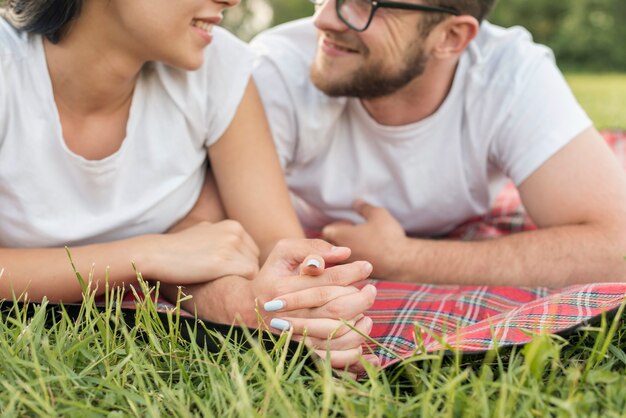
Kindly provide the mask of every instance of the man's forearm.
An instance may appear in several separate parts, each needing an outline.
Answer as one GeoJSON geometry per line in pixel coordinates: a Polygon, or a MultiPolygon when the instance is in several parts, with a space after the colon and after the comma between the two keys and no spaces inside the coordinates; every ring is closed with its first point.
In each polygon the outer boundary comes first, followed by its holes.
{"type": "MultiPolygon", "coordinates": [[[[225,324],[232,324],[241,319],[248,326],[256,326],[254,300],[250,288],[250,280],[237,276],[227,276],[199,285],[184,286],[181,291],[186,295],[192,295],[191,299],[182,302],[181,307],[191,313],[197,313],[198,317],[210,321],[225,324]]],[[[178,295],[178,286],[161,285],[162,292],[171,302],[175,302],[178,295]]]]}
{"type": "Polygon", "coordinates": [[[587,225],[575,225],[552,228],[516,234],[488,241],[470,242],[408,239],[398,257],[397,277],[385,277],[391,280],[443,284],[560,287],[580,283],[626,280],[626,246],[625,233],[615,226],[613,230],[587,225]]]}

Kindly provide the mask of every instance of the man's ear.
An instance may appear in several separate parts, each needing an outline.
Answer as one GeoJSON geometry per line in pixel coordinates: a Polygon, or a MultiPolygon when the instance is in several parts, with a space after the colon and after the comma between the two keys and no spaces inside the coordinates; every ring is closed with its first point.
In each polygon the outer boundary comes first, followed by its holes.
{"type": "Polygon", "coordinates": [[[442,59],[460,55],[467,47],[470,42],[475,38],[478,33],[480,25],[477,19],[468,15],[463,15],[459,16],[454,16],[446,20],[430,34],[435,36],[433,42],[432,56],[442,59]]]}

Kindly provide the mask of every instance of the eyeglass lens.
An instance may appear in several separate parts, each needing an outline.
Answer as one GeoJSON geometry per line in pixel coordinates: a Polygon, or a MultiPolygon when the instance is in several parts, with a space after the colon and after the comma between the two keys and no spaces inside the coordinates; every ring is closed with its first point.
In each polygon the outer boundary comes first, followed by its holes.
{"type": "Polygon", "coordinates": [[[362,30],[367,26],[370,19],[373,8],[372,0],[337,0],[337,12],[344,22],[356,30],[362,30]]]}

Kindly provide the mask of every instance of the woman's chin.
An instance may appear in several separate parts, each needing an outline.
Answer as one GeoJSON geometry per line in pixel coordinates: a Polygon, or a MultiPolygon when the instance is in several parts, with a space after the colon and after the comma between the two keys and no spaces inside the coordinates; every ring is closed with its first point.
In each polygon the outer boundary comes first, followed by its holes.
{"type": "Polygon", "coordinates": [[[178,57],[180,58],[173,60],[169,60],[163,63],[183,70],[190,71],[194,71],[199,69],[204,63],[204,54],[199,54],[195,56],[178,57]]]}

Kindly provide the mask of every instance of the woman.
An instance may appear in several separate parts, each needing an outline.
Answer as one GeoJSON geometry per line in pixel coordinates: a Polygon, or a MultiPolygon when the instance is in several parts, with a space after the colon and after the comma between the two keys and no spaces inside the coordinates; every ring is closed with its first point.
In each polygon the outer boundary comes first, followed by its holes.
{"type": "MultiPolygon", "coordinates": [[[[347,259],[349,251],[317,241],[284,241],[268,256],[272,247],[281,238],[303,236],[290,204],[255,86],[250,80],[252,57],[245,45],[218,27],[224,10],[237,4],[240,0],[11,0],[0,18],[0,266],[0,298],[26,294],[33,300],[70,301],[80,299],[81,289],[73,276],[63,247],[69,245],[79,272],[93,271],[94,287],[102,283],[106,272],[112,286],[135,282],[132,260],[145,277],[160,281],[167,292],[180,285],[196,296],[186,307],[213,321],[230,322],[239,314],[248,325],[256,325],[255,303],[271,302],[265,315],[278,328],[292,328],[297,335],[306,331],[319,346],[340,325],[339,318],[352,318],[360,330],[368,332],[372,322],[361,314],[374,302],[375,290],[369,285],[360,290],[350,285],[369,276],[370,263],[360,262],[325,269],[307,268],[305,273],[318,272],[315,278],[300,274],[299,267],[306,260],[337,263],[347,259]],[[226,215],[239,222],[195,223],[189,217],[173,234],[163,233],[187,215],[201,192],[207,161],[207,149],[226,215]],[[259,272],[258,256],[268,260],[259,272]]],[[[360,336],[343,328],[327,346],[333,351],[334,366],[353,364],[359,353],[360,336]]]]}

